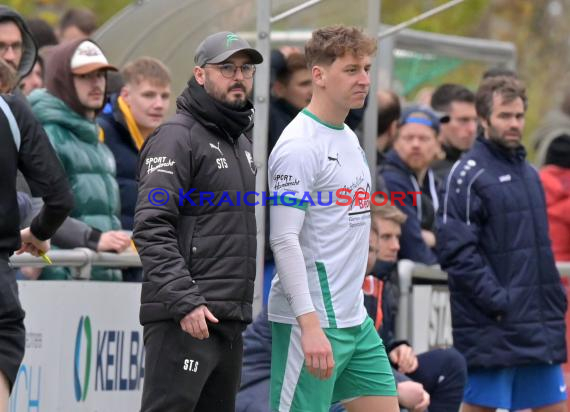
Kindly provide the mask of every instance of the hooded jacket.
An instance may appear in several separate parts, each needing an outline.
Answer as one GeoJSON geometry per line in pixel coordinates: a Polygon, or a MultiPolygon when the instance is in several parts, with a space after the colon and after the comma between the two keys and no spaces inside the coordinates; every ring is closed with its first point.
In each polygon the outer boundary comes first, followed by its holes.
{"type": "Polygon", "coordinates": [[[177,322],[199,305],[206,305],[221,322],[231,320],[242,324],[251,322],[256,259],[256,227],[253,195],[244,201],[244,193],[255,190],[255,168],[253,164],[251,140],[246,136],[253,124],[253,108],[250,103],[242,110],[231,109],[214,99],[193,78],[177,101],[177,114],[161,126],[145,141],[139,159],[139,188],[133,236],[142,261],[144,276],[141,295],[140,321],[143,325],[154,321],[173,320],[177,322]]]}
{"type": "Polygon", "coordinates": [[[0,23],[7,21],[7,20],[12,21],[17,24],[22,35],[23,51],[19,65],[17,69],[18,78],[21,79],[31,72],[37,59],[37,47],[35,41],[24,20],[17,12],[6,6],[0,4],[0,23]]]}
{"type": "Polygon", "coordinates": [[[469,368],[500,368],[534,364],[557,364],[566,362],[565,322],[566,298],[555,263],[548,234],[545,196],[537,171],[525,161],[526,152],[523,147],[510,151],[480,136],[472,147],[453,168],[447,181],[437,239],[439,260],[442,268],[448,273],[454,345],[465,357],[469,368]]]}
{"type": "MultiPolygon", "coordinates": [[[[99,129],[97,124],[83,115],[85,110],[81,105],[75,91],[70,65],[71,56],[82,40],[64,44],[54,47],[46,64],[46,89],[34,90],[29,97],[33,112],[44,128],[68,176],[75,199],[75,205],[71,216],[103,232],[121,229],[119,217],[119,191],[115,176],[115,160],[109,148],[99,141],[99,129]]],[[[121,270],[101,269],[97,268],[92,271],[92,279],[101,280],[121,280],[121,270]]],[[[50,278],[68,278],[69,274],[46,276],[50,278]]]]}

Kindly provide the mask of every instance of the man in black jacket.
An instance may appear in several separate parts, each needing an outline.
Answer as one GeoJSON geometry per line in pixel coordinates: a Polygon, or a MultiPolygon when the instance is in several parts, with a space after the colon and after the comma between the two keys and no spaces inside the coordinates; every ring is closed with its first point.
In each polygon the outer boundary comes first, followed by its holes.
{"type": "Polygon", "coordinates": [[[146,372],[141,411],[233,411],[240,378],[242,351],[241,332],[252,319],[252,306],[255,272],[256,244],[256,228],[253,198],[245,193],[254,190],[255,179],[250,132],[253,125],[253,108],[249,98],[252,90],[255,65],[263,61],[262,55],[234,33],[220,32],[206,38],[196,50],[194,75],[177,101],[177,115],[158,128],[146,141],[141,152],[139,166],[139,194],[135,213],[134,238],[143,264],[144,278],[142,288],[140,318],[143,325],[146,349],[146,372]]]}
{"type": "Polygon", "coordinates": [[[441,84],[434,92],[431,99],[431,107],[436,111],[444,115],[440,118],[441,125],[441,129],[438,137],[441,144],[442,152],[443,156],[430,166],[441,183],[445,183],[447,176],[453,165],[460,157],[462,153],[470,149],[474,142],[476,137],[477,127],[477,116],[475,108],[475,97],[473,92],[460,84],[441,84]]]}
{"type": "Polygon", "coordinates": [[[27,105],[16,96],[3,95],[0,99],[1,110],[0,115],[0,162],[0,194],[0,253],[0,410],[7,410],[8,397],[18,372],[24,354],[25,344],[24,314],[19,301],[15,272],[9,265],[9,257],[15,252],[19,253],[28,252],[36,256],[49,249],[49,239],[73,208],[73,199],[66,176],[52,147],[40,124],[36,121],[27,105]],[[16,192],[16,175],[18,169],[22,171],[30,186],[33,195],[44,198],[44,206],[28,227],[19,232],[19,216],[16,192]]]}

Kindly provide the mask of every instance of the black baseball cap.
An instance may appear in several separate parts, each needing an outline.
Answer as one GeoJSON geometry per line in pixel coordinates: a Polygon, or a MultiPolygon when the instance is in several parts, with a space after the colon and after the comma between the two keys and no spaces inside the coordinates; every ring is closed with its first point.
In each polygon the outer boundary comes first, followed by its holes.
{"type": "Polygon", "coordinates": [[[228,31],[224,31],[213,34],[209,36],[198,46],[194,59],[195,65],[202,67],[206,64],[213,64],[220,63],[226,60],[236,53],[240,52],[244,52],[248,54],[253,64],[259,64],[263,62],[263,57],[259,52],[250,46],[248,42],[236,34],[228,31]]]}

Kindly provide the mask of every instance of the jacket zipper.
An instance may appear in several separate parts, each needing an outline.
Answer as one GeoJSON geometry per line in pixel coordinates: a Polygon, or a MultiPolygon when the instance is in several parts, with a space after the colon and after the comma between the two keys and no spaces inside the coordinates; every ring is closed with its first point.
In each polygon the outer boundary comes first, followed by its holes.
{"type": "MultiPolygon", "coordinates": [[[[242,167],[240,158],[239,153],[239,137],[233,144],[234,153],[236,157],[240,176],[242,189],[246,191],[246,184],[243,175],[242,167]]],[[[249,278],[247,268],[247,261],[249,258],[249,241],[248,244],[248,254],[244,262],[244,272],[245,276],[244,280],[246,284],[244,290],[242,297],[242,303],[245,302],[245,297],[247,293],[248,285],[249,278]]],[[[242,215],[245,221],[246,233],[249,233],[249,226],[247,216],[247,211],[245,203],[240,201],[242,210],[242,215]]]]}

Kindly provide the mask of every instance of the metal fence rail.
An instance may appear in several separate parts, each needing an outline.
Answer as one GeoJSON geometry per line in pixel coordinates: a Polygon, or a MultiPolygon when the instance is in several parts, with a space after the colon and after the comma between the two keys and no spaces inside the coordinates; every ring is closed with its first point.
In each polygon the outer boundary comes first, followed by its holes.
{"type": "MultiPolygon", "coordinates": [[[[138,254],[134,252],[125,252],[120,254],[105,252],[96,252],[90,249],[84,248],[75,248],[77,249],[59,250],[53,250],[48,253],[53,266],[63,266],[71,268],[74,273],[74,278],[86,280],[89,280],[93,266],[111,267],[117,268],[136,267],[142,267],[141,262],[138,254]]],[[[13,267],[21,267],[25,266],[34,267],[44,267],[48,265],[40,258],[25,253],[21,255],[14,255],[9,259],[13,267]]]]}
{"type": "MultiPolygon", "coordinates": [[[[97,266],[121,268],[132,267],[141,267],[140,256],[132,251],[118,254],[103,252],[95,252],[89,249],[80,248],[69,250],[53,250],[49,252],[49,256],[55,266],[63,266],[71,268],[74,273],[74,278],[89,281],[92,267],[97,266]]],[[[438,265],[428,266],[407,260],[403,260],[398,263],[398,268],[400,283],[400,292],[399,310],[396,322],[396,336],[407,339],[412,319],[412,303],[413,281],[417,280],[441,282],[447,280],[447,274],[441,270],[438,265]]],[[[41,259],[26,253],[21,255],[13,255],[10,260],[13,267],[29,266],[34,267],[45,267],[46,263],[41,259]]],[[[570,277],[570,262],[557,262],[557,267],[562,277],[570,277]]]]}

